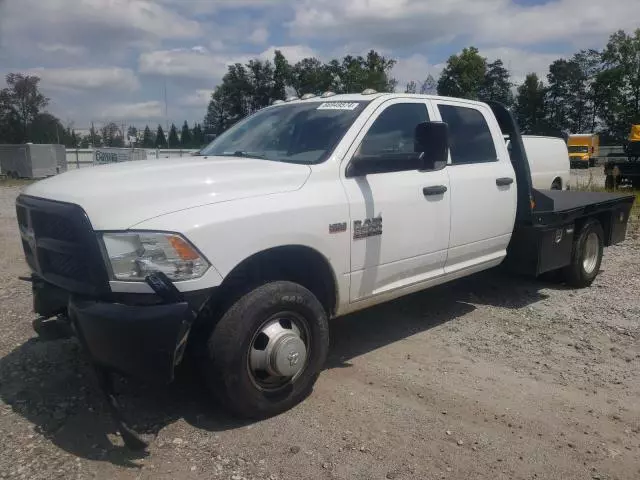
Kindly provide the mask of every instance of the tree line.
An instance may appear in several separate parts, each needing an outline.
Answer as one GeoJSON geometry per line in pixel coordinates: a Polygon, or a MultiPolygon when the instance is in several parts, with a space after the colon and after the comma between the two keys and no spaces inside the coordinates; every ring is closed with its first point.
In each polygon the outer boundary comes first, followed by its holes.
{"type": "Polygon", "coordinates": [[[332,91],[336,93],[358,93],[368,88],[384,92],[393,92],[398,82],[390,75],[396,60],[387,58],[372,50],[365,56],[357,56],[347,55],[340,60],[334,59],[325,64],[316,58],[305,58],[292,66],[280,50],[276,50],[273,61],[256,59],[250,61],[246,64],[237,63],[228,67],[228,71],[213,92],[204,121],[205,132],[219,135],[242,118],[278,100],[284,100],[289,95],[320,94],[326,91],[332,91]]]}
{"type": "MultiPolygon", "coordinates": [[[[130,126],[126,131],[115,123],[108,123],[98,130],[92,126],[88,135],[79,136],[71,125],[63,126],[60,120],[46,111],[49,101],[39,90],[40,78],[13,72],[6,76],[7,87],[0,91],[0,143],[62,143],[69,147],[106,146],[124,146],[130,136],[135,138],[135,146],[150,148],[202,148],[210,136],[222,133],[242,118],[288,96],[317,95],[327,91],[338,93],[357,93],[369,88],[382,92],[395,92],[399,84],[392,74],[397,61],[372,50],[363,56],[348,56],[323,62],[316,58],[305,58],[291,65],[281,51],[276,51],[273,60],[254,59],[245,64],[238,63],[231,65],[212,95],[202,124],[197,123],[191,127],[185,121],[180,130],[172,123],[167,135],[160,124],[154,131],[147,125],[140,136],[136,127],[130,126]]],[[[621,30],[612,34],[603,49],[582,50],[567,58],[560,58],[551,63],[545,80],[530,72],[521,84],[515,86],[511,74],[500,58],[488,60],[473,45],[450,57],[438,79],[425,72],[426,78],[421,81],[411,80],[403,90],[408,93],[424,93],[482,100],[497,100],[509,106],[516,116],[523,133],[547,135],[596,132],[601,134],[603,144],[624,142],[631,124],[640,123],[640,28],[629,34],[621,30]]]]}
{"type": "Polygon", "coordinates": [[[88,134],[81,139],[78,146],[82,148],[87,148],[91,146],[114,147],[123,147],[128,146],[142,148],[167,148],[176,149],[181,148],[188,149],[199,148],[206,143],[205,134],[201,124],[197,123],[191,128],[185,120],[179,133],[177,126],[172,123],[167,135],[161,125],[152,131],[148,125],[140,131],[134,126],[129,126],[124,134],[124,129],[120,127],[114,122],[110,122],[98,130],[92,126],[88,134]]]}
{"type": "Polygon", "coordinates": [[[69,148],[108,147],[119,147],[130,146],[146,148],[201,148],[207,141],[202,125],[196,122],[191,128],[185,120],[179,134],[176,125],[172,124],[166,136],[160,124],[153,132],[147,125],[139,136],[136,126],[129,126],[127,130],[112,121],[97,129],[92,125],[87,135],[81,135],[76,132],[72,125],[64,126],[58,118],[45,110],[51,100],[39,92],[40,77],[18,73],[10,73],[5,78],[7,86],[0,90],[0,144],[22,144],[28,142],[42,144],[62,144],[69,148]],[[128,139],[134,139],[131,143],[128,139]]]}
{"type": "MultiPolygon", "coordinates": [[[[430,73],[422,82],[410,81],[404,88],[405,93],[437,94],[478,100],[495,100],[506,104],[515,113],[522,131],[527,134],[550,135],[597,132],[601,134],[605,143],[624,142],[631,124],[640,123],[640,29],[630,34],[621,30],[612,34],[603,49],[581,50],[569,58],[556,59],[549,67],[545,82],[534,73],[529,73],[518,87],[513,83],[511,74],[501,59],[490,60],[480,55],[479,50],[473,46],[463,49],[461,53],[449,57],[437,81],[430,73]]],[[[319,94],[325,91],[340,93],[357,93],[369,87],[381,92],[396,91],[397,82],[392,75],[395,60],[383,56],[372,50],[365,56],[349,56],[324,63],[315,58],[306,58],[291,65],[280,51],[276,51],[273,62],[255,59],[244,65],[239,63],[229,66],[228,71],[212,95],[204,121],[206,133],[220,134],[243,117],[278,100],[284,100],[287,95],[319,94]]]]}
{"type": "Polygon", "coordinates": [[[629,133],[631,124],[640,124],[640,28],[630,35],[620,30],[611,35],[607,44],[602,50],[581,50],[568,59],[558,59],[550,65],[546,84],[534,74],[529,74],[518,88],[514,109],[521,127],[524,131],[534,133],[546,133],[556,131],[575,133],[599,132],[603,137],[603,143],[624,143],[629,133]]]}

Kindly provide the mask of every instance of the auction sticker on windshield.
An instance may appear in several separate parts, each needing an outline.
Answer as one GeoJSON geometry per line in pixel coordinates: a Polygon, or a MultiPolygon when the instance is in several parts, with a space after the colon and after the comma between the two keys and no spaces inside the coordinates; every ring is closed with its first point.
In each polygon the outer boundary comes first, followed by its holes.
{"type": "Polygon", "coordinates": [[[358,107],[359,103],[337,102],[327,102],[321,104],[316,110],[354,110],[358,107]]]}

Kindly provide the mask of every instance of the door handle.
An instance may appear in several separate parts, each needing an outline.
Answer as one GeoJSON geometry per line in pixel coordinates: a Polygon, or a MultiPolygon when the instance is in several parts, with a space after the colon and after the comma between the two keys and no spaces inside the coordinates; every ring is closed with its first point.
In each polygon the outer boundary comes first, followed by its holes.
{"type": "Polygon", "coordinates": [[[502,177],[496,179],[496,185],[499,186],[506,186],[512,184],[514,180],[510,177],[502,177]]]}
{"type": "Polygon", "coordinates": [[[435,186],[423,187],[423,194],[426,196],[431,196],[444,194],[447,190],[447,187],[443,185],[439,185],[435,186]]]}

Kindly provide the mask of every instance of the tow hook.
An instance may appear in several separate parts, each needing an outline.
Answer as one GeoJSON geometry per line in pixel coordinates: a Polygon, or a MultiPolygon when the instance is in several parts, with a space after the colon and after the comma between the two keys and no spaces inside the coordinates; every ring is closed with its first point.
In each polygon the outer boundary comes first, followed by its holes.
{"type": "MultiPolygon", "coordinates": [[[[114,387],[112,373],[109,369],[92,362],[97,376],[100,388],[105,397],[108,409],[113,419],[126,447],[135,451],[143,450],[148,447],[148,443],[142,439],[140,435],[132,428],[123,416],[121,407],[117,399],[114,387]]],[[[159,272],[148,275],[145,280],[164,303],[176,303],[185,301],[184,296],[164,273],[159,272]]],[[[192,318],[186,318],[185,321],[192,323],[196,317],[196,312],[190,309],[188,315],[192,318]]]]}

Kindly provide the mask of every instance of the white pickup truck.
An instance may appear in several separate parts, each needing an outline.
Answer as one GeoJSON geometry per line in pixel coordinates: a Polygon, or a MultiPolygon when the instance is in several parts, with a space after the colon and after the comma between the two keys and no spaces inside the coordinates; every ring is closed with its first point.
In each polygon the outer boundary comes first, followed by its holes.
{"type": "MultiPolygon", "coordinates": [[[[235,125],[194,157],[134,162],[76,170],[33,184],[17,199],[17,216],[27,262],[31,268],[35,310],[45,320],[36,324],[39,330],[59,322],[69,322],[99,373],[116,371],[149,380],[170,381],[187,345],[200,359],[203,376],[214,395],[236,415],[261,418],[287,410],[307,396],[321,371],[329,348],[329,319],[505,263],[515,270],[533,275],[560,269],[569,285],[588,286],[599,272],[603,247],[623,241],[633,196],[534,189],[519,129],[508,110],[499,105],[451,98],[366,91],[362,94],[307,96],[264,108],[235,125]],[[503,134],[510,138],[511,152],[507,150],[503,134]]],[[[129,446],[139,446],[114,407],[114,414],[129,446]]],[[[112,406],[118,407],[107,381],[102,380],[112,406]]]]}

